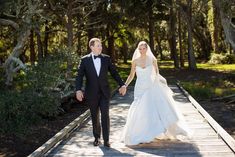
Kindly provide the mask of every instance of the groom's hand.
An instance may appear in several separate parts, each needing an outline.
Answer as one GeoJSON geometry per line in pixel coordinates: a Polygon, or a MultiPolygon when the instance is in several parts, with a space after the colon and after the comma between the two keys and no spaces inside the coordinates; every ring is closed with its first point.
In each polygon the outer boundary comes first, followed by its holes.
{"type": "Polygon", "coordinates": [[[76,92],[76,96],[77,100],[82,101],[84,97],[83,94],[84,93],[80,90],[79,90],[77,91],[76,92]]]}
{"type": "Polygon", "coordinates": [[[123,97],[126,93],[126,86],[125,85],[120,88],[119,87],[119,92],[123,97]]]}

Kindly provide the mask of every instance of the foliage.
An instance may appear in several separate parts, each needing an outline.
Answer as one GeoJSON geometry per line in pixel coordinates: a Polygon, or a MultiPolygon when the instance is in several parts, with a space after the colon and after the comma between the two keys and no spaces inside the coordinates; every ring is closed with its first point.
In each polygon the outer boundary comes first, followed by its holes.
{"type": "Polygon", "coordinates": [[[57,88],[65,82],[65,77],[64,75],[66,70],[65,61],[67,58],[62,54],[60,53],[54,56],[51,56],[46,59],[40,64],[35,66],[29,67],[27,73],[21,72],[15,83],[15,89],[1,89],[0,94],[0,132],[9,133],[23,133],[27,131],[27,127],[35,123],[39,122],[43,119],[54,118],[59,114],[60,108],[60,100],[62,95],[64,91],[57,90],[59,89],[57,88]]]}
{"type": "Polygon", "coordinates": [[[214,80],[210,80],[212,81],[208,82],[204,80],[192,82],[182,82],[183,87],[194,97],[199,100],[213,98],[211,97],[215,97],[227,95],[234,94],[235,92],[234,84],[226,80],[225,81],[220,79],[216,79],[214,80]]]}
{"type": "Polygon", "coordinates": [[[235,63],[235,55],[233,54],[227,54],[229,53],[223,54],[219,54],[213,53],[210,60],[209,61],[210,64],[231,64],[235,63]]]}
{"type": "Polygon", "coordinates": [[[192,83],[187,82],[188,83],[184,82],[186,83],[183,83],[183,87],[192,95],[197,99],[207,99],[211,97],[212,93],[211,89],[206,87],[207,86],[202,86],[192,83]]]}
{"type": "MultiPolygon", "coordinates": [[[[218,78],[211,79],[210,81],[206,80],[200,80],[192,82],[190,81],[185,81],[182,83],[185,89],[186,89],[195,97],[199,99],[206,99],[214,97],[223,96],[235,93],[235,84],[230,77],[225,77],[227,78],[220,77],[222,78],[216,77],[218,78]]],[[[231,76],[232,78],[232,75],[231,76]]]]}

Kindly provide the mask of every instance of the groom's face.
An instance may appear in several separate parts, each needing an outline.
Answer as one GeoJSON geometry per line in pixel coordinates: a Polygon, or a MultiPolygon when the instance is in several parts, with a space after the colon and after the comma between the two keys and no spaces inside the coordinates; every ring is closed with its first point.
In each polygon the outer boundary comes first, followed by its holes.
{"type": "Polygon", "coordinates": [[[96,40],[93,46],[91,46],[91,48],[92,52],[96,54],[100,54],[102,51],[102,46],[101,42],[97,41],[96,40]]]}

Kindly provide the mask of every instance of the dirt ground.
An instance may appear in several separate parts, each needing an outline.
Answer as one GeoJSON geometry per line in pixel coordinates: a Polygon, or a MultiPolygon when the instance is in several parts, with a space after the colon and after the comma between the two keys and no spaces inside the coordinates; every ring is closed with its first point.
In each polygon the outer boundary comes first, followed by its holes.
{"type": "Polygon", "coordinates": [[[30,133],[23,137],[18,137],[14,135],[1,135],[0,133],[0,157],[24,157],[29,155],[30,154],[39,147],[52,137],[58,132],[75,119],[80,115],[85,112],[88,108],[87,106],[83,106],[82,104],[77,104],[72,107],[67,113],[60,116],[58,116],[58,118],[54,120],[46,120],[41,123],[34,126],[30,128],[30,133]]]}
{"type": "Polygon", "coordinates": [[[221,101],[201,101],[200,104],[221,126],[235,139],[235,103],[231,104],[228,104],[221,101]]]}
{"type": "MultiPolygon", "coordinates": [[[[0,157],[22,157],[27,156],[53,136],[68,124],[76,118],[85,111],[89,107],[80,105],[75,105],[69,112],[59,117],[55,120],[45,121],[42,123],[34,126],[30,129],[30,133],[25,137],[17,137],[13,135],[0,135],[0,157]]],[[[208,111],[211,116],[231,135],[235,138],[235,104],[228,104],[218,101],[214,101],[204,100],[199,102],[206,111],[208,111]]],[[[173,82],[176,80],[185,81],[185,80],[189,81],[193,81],[202,79],[206,79],[208,80],[220,77],[225,78],[231,80],[235,80],[235,76],[231,74],[222,72],[217,72],[209,70],[200,70],[194,71],[194,72],[186,70],[162,70],[160,71],[163,76],[167,78],[168,82],[173,82]]]]}

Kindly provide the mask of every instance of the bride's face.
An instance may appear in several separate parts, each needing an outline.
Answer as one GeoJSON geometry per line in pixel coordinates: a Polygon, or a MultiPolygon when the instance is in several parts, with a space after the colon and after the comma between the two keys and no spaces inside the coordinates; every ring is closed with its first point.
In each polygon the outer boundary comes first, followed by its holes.
{"type": "Polygon", "coordinates": [[[143,44],[138,47],[140,48],[138,48],[140,53],[142,54],[146,54],[147,50],[147,46],[143,44]]]}

